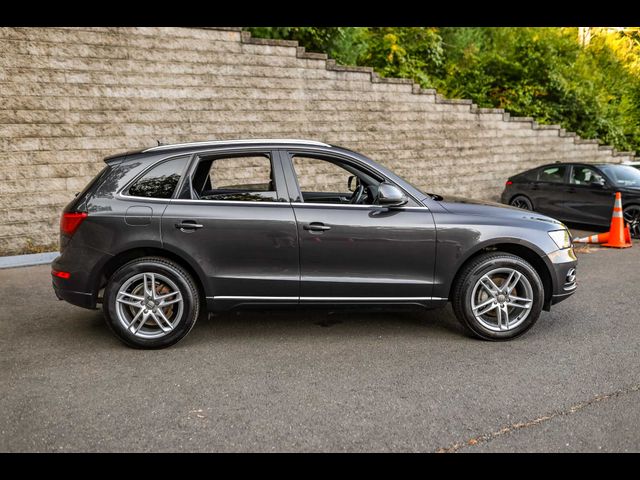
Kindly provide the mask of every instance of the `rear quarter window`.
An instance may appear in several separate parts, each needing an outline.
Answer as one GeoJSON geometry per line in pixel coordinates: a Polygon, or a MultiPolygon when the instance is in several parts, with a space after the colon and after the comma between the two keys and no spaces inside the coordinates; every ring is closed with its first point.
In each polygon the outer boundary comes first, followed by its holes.
{"type": "Polygon", "coordinates": [[[132,184],[127,191],[127,195],[135,197],[168,199],[172,197],[176,188],[185,169],[189,158],[188,156],[184,156],[161,162],[153,167],[145,173],[132,184]]]}
{"type": "Polygon", "coordinates": [[[564,183],[565,174],[567,167],[566,165],[553,166],[545,167],[539,170],[539,181],[551,183],[564,183]]]}
{"type": "Polygon", "coordinates": [[[538,170],[536,169],[537,170],[533,170],[523,173],[522,176],[521,180],[529,182],[536,181],[538,180],[538,170]]]}

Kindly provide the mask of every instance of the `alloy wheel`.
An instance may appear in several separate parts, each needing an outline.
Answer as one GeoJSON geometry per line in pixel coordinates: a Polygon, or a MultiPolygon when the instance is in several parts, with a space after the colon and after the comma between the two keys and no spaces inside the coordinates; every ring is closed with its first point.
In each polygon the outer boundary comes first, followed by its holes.
{"type": "Polygon", "coordinates": [[[524,199],[520,198],[515,198],[511,203],[512,206],[526,210],[530,210],[529,205],[524,199]]]}
{"type": "Polygon", "coordinates": [[[636,205],[632,205],[625,209],[623,215],[625,222],[629,225],[632,237],[637,239],[640,238],[640,206],[636,205]]]}
{"type": "Polygon", "coordinates": [[[134,275],[121,286],[116,297],[116,312],[118,319],[125,328],[136,336],[143,338],[156,338],[164,336],[173,331],[182,317],[184,306],[182,295],[176,284],[166,276],[158,273],[147,272],[134,275]]]}
{"type": "Polygon", "coordinates": [[[473,314],[479,323],[490,331],[501,332],[513,330],[523,323],[529,314],[534,304],[533,291],[531,284],[525,275],[517,270],[510,268],[497,268],[484,275],[476,282],[471,297],[471,305],[473,314]]]}

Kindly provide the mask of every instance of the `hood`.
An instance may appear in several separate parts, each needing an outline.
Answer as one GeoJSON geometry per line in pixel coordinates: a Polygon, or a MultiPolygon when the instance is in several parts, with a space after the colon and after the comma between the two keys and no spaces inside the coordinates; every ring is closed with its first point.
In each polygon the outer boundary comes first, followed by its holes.
{"type": "Polygon", "coordinates": [[[565,228],[564,224],[557,220],[542,214],[494,202],[476,200],[452,196],[444,196],[439,203],[448,211],[455,214],[472,215],[505,219],[509,219],[525,221],[534,221],[544,223],[551,227],[561,228],[565,228]]]}

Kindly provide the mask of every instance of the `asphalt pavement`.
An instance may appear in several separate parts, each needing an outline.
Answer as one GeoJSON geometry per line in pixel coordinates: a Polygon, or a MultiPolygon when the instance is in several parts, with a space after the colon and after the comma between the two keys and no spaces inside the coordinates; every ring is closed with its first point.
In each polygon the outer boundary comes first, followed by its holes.
{"type": "Polygon", "coordinates": [[[198,324],[178,345],[158,352],[127,349],[108,330],[99,311],[84,310],[57,300],[50,287],[49,265],[0,270],[0,451],[151,451],[417,451],[421,452],[538,451],[640,451],[640,313],[637,305],[640,291],[640,246],[625,250],[582,248],[579,258],[577,294],[543,314],[533,329],[519,339],[504,343],[483,342],[464,336],[449,307],[435,311],[374,312],[314,310],[243,311],[220,314],[198,324]]]}

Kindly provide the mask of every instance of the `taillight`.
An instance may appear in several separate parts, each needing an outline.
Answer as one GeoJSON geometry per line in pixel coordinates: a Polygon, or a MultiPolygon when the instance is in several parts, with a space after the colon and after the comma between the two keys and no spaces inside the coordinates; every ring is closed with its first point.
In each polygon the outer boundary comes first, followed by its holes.
{"type": "Polygon", "coordinates": [[[52,275],[63,279],[68,279],[70,278],[70,274],[69,272],[54,270],[56,269],[52,269],[51,272],[52,275]]]}
{"type": "Polygon", "coordinates": [[[87,216],[87,213],[83,212],[66,212],[62,214],[60,222],[60,229],[61,233],[70,236],[74,234],[82,222],[87,216]]]}
{"type": "Polygon", "coordinates": [[[513,182],[511,180],[507,180],[505,184],[505,186],[508,186],[513,184],[513,182]]]}

